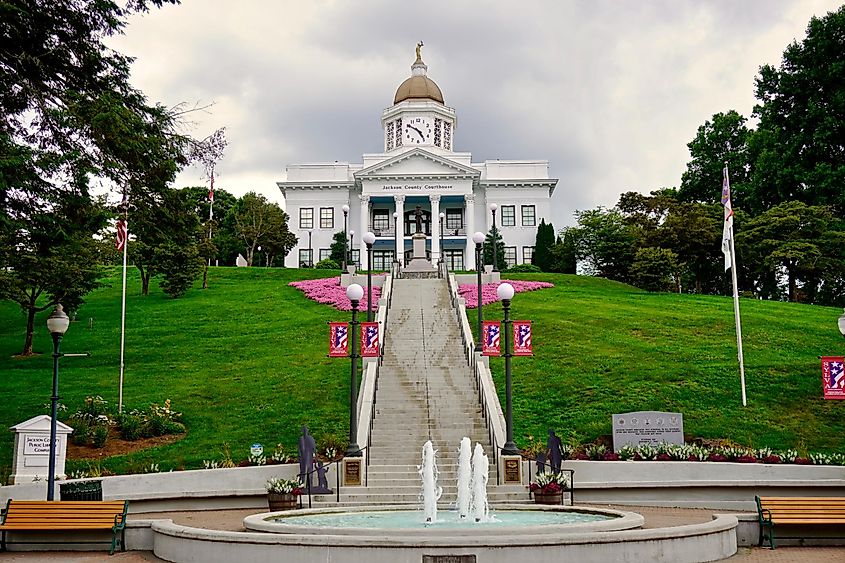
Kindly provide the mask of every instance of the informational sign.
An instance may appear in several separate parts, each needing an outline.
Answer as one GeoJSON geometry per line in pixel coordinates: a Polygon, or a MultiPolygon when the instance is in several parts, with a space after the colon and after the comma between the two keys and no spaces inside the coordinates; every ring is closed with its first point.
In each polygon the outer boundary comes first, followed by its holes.
{"type": "Polygon", "coordinates": [[[258,457],[262,455],[264,450],[262,444],[258,443],[256,443],[251,446],[250,450],[250,454],[254,457],[258,457]]]}
{"type": "MultiPolygon", "coordinates": [[[[40,455],[49,456],[50,448],[50,439],[49,435],[44,436],[32,435],[26,435],[24,438],[24,455],[40,455]]],[[[57,440],[56,455],[58,455],[61,443],[61,436],[57,435],[57,440]]]]}
{"type": "Polygon", "coordinates": [[[501,342],[500,335],[501,323],[498,321],[482,321],[482,355],[487,356],[501,356],[501,342]]]}
{"type": "Polygon", "coordinates": [[[644,444],[655,445],[663,443],[682,445],[684,441],[683,432],[683,417],[681,413],[677,413],[653,411],[639,411],[612,415],[613,445],[614,449],[617,453],[622,446],[630,444],[635,446],[644,444]]]}
{"type": "Polygon", "coordinates": [[[361,357],[379,357],[379,322],[361,322],[361,357]]]}
{"type": "Polygon", "coordinates": [[[349,353],[348,348],[349,344],[348,331],[349,333],[348,323],[342,322],[333,322],[329,324],[330,329],[329,352],[329,357],[347,357],[349,353]]]}
{"type": "Polygon", "coordinates": [[[518,356],[529,356],[533,355],[532,344],[531,325],[531,321],[513,321],[513,355],[518,356]]]}
{"type": "Polygon", "coordinates": [[[836,357],[821,357],[824,399],[845,399],[845,374],[843,371],[843,363],[845,363],[845,357],[840,356],[836,357]]]}

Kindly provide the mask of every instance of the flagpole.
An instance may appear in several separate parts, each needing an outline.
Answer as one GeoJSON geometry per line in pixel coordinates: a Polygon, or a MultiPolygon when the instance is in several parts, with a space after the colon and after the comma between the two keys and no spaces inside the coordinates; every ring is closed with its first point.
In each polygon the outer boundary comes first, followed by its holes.
{"type": "Polygon", "coordinates": [[[120,354],[119,392],[118,407],[118,412],[122,414],[124,372],[125,330],[126,296],[127,280],[127,266],[128,244],[128,226],[127,224],[126,239],[123,246],[123,261],[122,284],[122,300],[121,323],[120,354]]]}
{"type": "Polygon", "coordinates": [[[735,319],[737,343],[737,350],[740,370],[742,402],[743,406],[747,406],[746,385],[745,381],[744,358],[742,342],[742,333],[740,315],[740,306],[739,302],[734,243],[733,236],[733,227],[731,224],[731,237],[730,241],[732,282],[733,286],[733,296],[735,319]]]}

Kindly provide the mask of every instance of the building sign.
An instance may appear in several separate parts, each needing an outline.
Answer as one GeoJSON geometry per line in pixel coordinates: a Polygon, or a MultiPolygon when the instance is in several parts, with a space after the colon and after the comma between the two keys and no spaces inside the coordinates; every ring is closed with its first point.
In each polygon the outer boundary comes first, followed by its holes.
{"type": "Polygon", "coordinates": [[[411,185],[407,184],[401,185],[395,185],[385,185],[381,187],[383,191],[438,191],[450,191],[455,189],[454,184],[431,184],[411,185]]]}
{"type": "Polygon", "coordinates": [[[501,354],[500,339],[500,321],[482,321],[482,355],[489,356],[498,356],[501,354]]]}
{"type": "Polygon", "coordinates": [[[650,411],[641,411],[612,415],[613,445],[615,453],[624,446],[629,444],[635,446],[644,444],[655,445],[663,443],[683,445],[684,441],[683,432],[683,417],[681,413],[650,411]]]}
{"type": "Polygon", "coordinates": [[[843,363],[845,363],[845,357],[840,356],[838,357],[822,357],[821,360],[823,383],[824,399],[845,399],[845,373],[843,373],[843,363]]]}
{"type": "Polygon", "coordinates": [[[531,321],[513,321],[513,356],[533,356],[531,330],[531,321]]]}
{"type": "Polygon", "coordinates": [[[379,357],[379,322],[361,322],[361,357],[379,357]]]}
{"type": "MultiPolygon", "coordinates": [[[[50,446],[50,439],[49,435],[44,436],[34,435],[25,435],[24,448],[24,455],[40,455],[49,456],[50,446]]],[[[57,434],[56,454],[57,456],[60,449],[61,443],[61,436],[57,434]]]]}
{"type": "Polygon", "coordinates": [[[348,323],[333,322],[328,324],[330,325],[329,357],[348,357],[348,323]]]}

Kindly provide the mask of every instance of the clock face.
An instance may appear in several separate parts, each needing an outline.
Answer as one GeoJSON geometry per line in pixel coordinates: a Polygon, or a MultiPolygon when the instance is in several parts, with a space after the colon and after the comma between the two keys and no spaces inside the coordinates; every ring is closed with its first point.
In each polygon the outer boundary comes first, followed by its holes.
{"type": "Polygon", "coordinates": [[[425,117],[411,117],[405,122],[403,134],[407,144],[432,144],[433,127],[431,121],[425,117]]]}

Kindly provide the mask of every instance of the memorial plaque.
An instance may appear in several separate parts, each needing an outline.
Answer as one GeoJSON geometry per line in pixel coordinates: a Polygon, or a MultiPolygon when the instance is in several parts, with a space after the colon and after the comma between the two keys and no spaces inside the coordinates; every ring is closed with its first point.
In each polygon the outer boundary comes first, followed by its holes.
{"type": "Polygon", "coordinates": [[[634,445],[648,444],[655,445],[665,442],[665,443],[682,445],[684,441],[683,432],[683,417],[681,413],[651,411],[635,412],[612,415],[613,443],[614,451],[618,452],[622,447],[629,444],[634,445]]]}
{"type": "Polygon", "coordinates": [[[521,483],[521,457],[503,457],[504,473],[504,482],[507,484],[517,483],[517,484],[521,483]]]}
{"type": "Polygon", "coordinates": [[[347,486],[361,486],[361,459],[352,459],[346,458],[343,463],[344,467],[344,484],[347,486]]]}
{"type": "Polygon", "coordinates": [[[475,554],[469,554],[467,555],[423,555],[422,559],[422,563],[476,563],[477,559],[475,554]]]}

